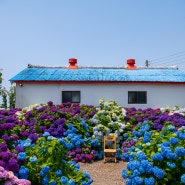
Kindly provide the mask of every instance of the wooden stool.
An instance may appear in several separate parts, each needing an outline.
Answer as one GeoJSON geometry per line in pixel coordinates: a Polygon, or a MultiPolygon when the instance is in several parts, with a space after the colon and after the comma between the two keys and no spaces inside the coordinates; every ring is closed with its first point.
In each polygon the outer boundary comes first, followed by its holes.
{"type": "Polygon", "coordinates": [[[116,136],[104,136],[104,162],[106,162],[108,160],[114,160],[116,163],[116,136]]]}

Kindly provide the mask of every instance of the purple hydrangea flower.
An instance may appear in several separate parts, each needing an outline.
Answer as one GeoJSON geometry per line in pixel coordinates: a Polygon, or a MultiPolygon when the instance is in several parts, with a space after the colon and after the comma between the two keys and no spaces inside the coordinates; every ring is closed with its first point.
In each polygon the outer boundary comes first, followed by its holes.
{"type": "Polygon", "coordinates": [[[12,171],[13,172],[17,172],[19,169],[18,161],[15,159],[11,158],[8,162],[8,170],[12,171]]]}
{"type": "Polygon", "coordinates": [[[0,154],[0,158],[1,158],[5,161],[7,161],[9,159],[10,155],[11,155],[9,151],[4,151],[6,152],[1,152],[0,154]]]}
{"type": "Polygon", "coordinates": [[[10,137],[6,134],[4,134],[3,136],[2,134],[2,139],[7,142],[11,141],[10,137]]]}
{"type": "Polygon", "coordinates": [[[23,152],[24,152],[24,148],[20,146],[16,146],[15,149],[18,153],[23,152]]]}
{"type": "Polygon", "coordinates": [[[1,152],[6,151],[7,151],[7,144],[5,143],[1,143],[0,146],[0,151],[3,151],[1,152]]]}

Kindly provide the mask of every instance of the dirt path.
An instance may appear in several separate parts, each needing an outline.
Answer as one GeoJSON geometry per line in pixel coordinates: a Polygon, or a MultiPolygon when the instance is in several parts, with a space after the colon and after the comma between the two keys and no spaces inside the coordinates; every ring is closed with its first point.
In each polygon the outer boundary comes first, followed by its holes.
{"type": "Polygon", "coordinates": [[[122,177],[121,175],[122,169],[126,169],[126,164],[128,163],[121,161],[116,162],[118,163],[110,162],[106,162],[105,164],[103,160],[100,161],[95,162],[88,164],[90,163],[79,163],[80,167],[81,170],[86,172],[89,173],[93,181],[92,185],[125,185],[125,181],[122,177]]]}

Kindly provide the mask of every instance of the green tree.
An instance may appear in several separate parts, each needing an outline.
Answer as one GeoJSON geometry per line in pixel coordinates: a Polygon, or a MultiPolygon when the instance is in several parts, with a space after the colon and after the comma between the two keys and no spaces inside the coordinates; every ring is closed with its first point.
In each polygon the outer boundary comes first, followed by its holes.
{"type": "Polygon", "coordinates": [[[15,95],[16,95],[15,91],[16,87],[15,86],[11,86],[9,92],[8,91],[9,99],[9,108],[15,108],[15,95]]]}
{"type": "Polygon", "coordinates": [[[2,89],[1,90],[2,99],[2,103],[1,107],[7,109],[7,97],[8,93],[6,89],[4,88],[2,89]]]}
{"type": "Polygon", "coordinates": [[[2,70],[0,68],[0,94],[1,96],[2,83],[2,71],[1,73],[2,70]]]}
{"type": "Polygon", "coordinates": [[[16,90],[15,86],[11,86],[9,90],[9,92],[4,86],[2,89],[2,79],[3,81],[2,74],[2,69],[0,69],[0,95],[2,98],[2,103],[1,107],[6,109],[7,107],[8,109],[8,101],[9,103],[9,108],[15,108],[15,90],[16,90]]]}

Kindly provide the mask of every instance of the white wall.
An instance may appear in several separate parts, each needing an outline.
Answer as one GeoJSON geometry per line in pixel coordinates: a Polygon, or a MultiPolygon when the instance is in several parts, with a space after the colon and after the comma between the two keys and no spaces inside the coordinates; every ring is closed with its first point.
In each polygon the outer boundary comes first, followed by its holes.
{"type": "Polygon", "coordinates": [[[25,107],[32,104],[39,103],[47,103],[48,101],[52,101],[56,104],[60,104],[62,101],[62,91],[81,91],[81,104],[98,105],[99,103],[99,99],[104,98],[107,102],[111,99],[115,100],[118,104],[124,107],[149,108],[147,107],[156,108],[170,106],[171,108],[177,105],[181,107],[185,107],[185,85],[163,85],[165,84],[159,85],[154,84],[149,85],[123,84],[75,84],[77,85],[71,84],[29,84],[25,84],[21,87],[17,84],[16,93],[16,107],[25,107]],[[128,91],[147,91],[147,104],[128,104],[128,91]]]}

